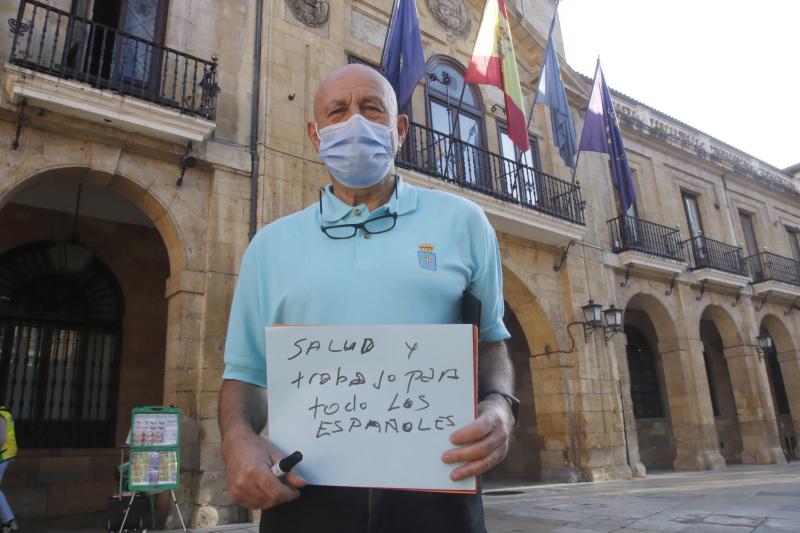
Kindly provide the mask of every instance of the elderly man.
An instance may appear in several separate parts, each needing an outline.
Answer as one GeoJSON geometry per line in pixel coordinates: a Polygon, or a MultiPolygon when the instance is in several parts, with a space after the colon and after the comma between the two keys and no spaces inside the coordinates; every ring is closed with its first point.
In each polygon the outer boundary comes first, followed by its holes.
{"type": "Polygon", "coordinates": [[[480,495],[451,494],[354,488],[310,486],[298,475],[290,474],[282,480],[274,476],[269,468],[291,450],[279,450],[259,435],[267,421],[265,326],[273,324],[381,324],[458,323],[463,290],[468,289],[482,302],[479,359],[479,403],[477,420],[451,434],[452,449],[442,451],[442,462],[455,465],[450,478],[457,480],[484,472],[505,458],[517,400],[511,394],[512,370],[503,341],[509,335],[503,323],[502,274],[496,237],[483,212],[474,204],[456,195],[412,187],[395,174],[394,157],[408,131],[408,116],[398,115],[395,94],[387,81],[372,68],[352,64],[334,71],[321,83],[314,101],[314,121],[307,124],[308,134],[332,180],[320,195],[320,203],[274,222],[259,231],[245,253],[233,301],[225,351],[225,379],[220,396],[221,453],[226,464],[228,488],[232,500],[248,508],[263,509],[261,531],[368,532],[485,532],[480,495]],[[436,250],[436,264],[421,264],[417,254],[419,246],[436,250]]]}

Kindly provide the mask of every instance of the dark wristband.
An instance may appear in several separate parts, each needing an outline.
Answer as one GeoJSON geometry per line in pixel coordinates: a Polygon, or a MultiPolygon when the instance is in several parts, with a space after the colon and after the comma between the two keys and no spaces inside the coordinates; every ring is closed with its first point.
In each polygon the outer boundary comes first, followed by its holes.
{"type": "Polygon", "coordinates": [[[483,401],[490,395],[494,394],[498,395],[502,397],[509,402],[514,419],[515,425],[518,420],[518,415],[520,404],[519,399],[512,395],[508,393],[501,391],[497,389],[490,389],[479,396],[479,401],[483,401]]]}

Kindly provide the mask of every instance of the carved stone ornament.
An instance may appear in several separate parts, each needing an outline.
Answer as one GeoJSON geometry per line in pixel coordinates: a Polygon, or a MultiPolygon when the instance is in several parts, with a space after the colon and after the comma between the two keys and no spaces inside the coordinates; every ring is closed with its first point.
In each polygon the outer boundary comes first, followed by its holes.
{"type": "Polygon", "coordinates": [[[286,4],[292,11],[295,17],[305,25],[313,28],[317,28],[324,25],[328,20],[330,7],[328,2],[320,0],[286,0],[286,4]]]}
{"type": "Polygon", "coordinates": [[[440,25],[453,34],[460,36],[466,35],[470,31],[471,19],[469,9],[465,6],[463,0],[426,0],[427,5],[434,17],[440,25]]]}

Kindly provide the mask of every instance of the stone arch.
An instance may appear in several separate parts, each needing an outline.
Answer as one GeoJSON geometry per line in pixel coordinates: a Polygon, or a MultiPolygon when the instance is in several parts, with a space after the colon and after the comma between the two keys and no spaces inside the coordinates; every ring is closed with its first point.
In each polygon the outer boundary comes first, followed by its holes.
{"type": "Polygon", "coordinates": [[[181,272],[186,266],[187,248],[178,223],[172,215],[165,202],[150,189],[139,183],[135,178],[116,174],[110,174],[84,166],[63,165],[47,167],[20,177],[16,181],[12,179],[5,182],[0,182],[0,210],[21,192],[53,181],[77,183],[81,182],[92,187],[109,190],[130,202],[139,209],[152,221],[163,241],[169,257],[171,276],[181,272]],[[4,184],[9,186],[3,189],[4,184]]]}
{"type": "Polygon", "coordinates": [[[631,295],[624,303],[623,308],[627,309],[634,308],[640,308],[645,312],[653,323],[659,326],[656,331],[657,337],[658,344],[673,343],[678,339],[678,333],[676,325],[677,321],[670,309],[675,307],[664,302],[663,303],[661,295],[653,295],[648,293],[640,292],[631,295]]]}
{"type": "Polygon", "coordinates": [[[711,304],[702,309],[697,324],[697,331],[705,352],[708,356],[707,365],[709,379],[709,392],[716,395],[719,403],[715,423],[719,442],[731,441],[736,446],[737,439],[741,439],[741,461],[746,464],[782,463],[786,461],[780,446],[777,423],[772,405],[772,400],[766,370],[753,344],[749,342],[749,336],[744,325],[740,325],[728,309],[720,305],[711,304]],[[709,333],[715,329],[721,340],[721,346],[714,346],[709,343],[709,333]],[[729,415],[725,415],[723,402],[728,402],[729,415]],[[730,393],[726,394],[723,389],[730,386],[730,393]],[[720,360],[719,351],[724,359],[720,360]]]}
{"type": "Polygon", "coordinates": [[[634,468],[640,465],[643,473],[644,467],[661,469],[671,467],[676,457],[671,404],[676,401],[678,394],[673,376],[678,364],[671,356],[662,354],[671,352],[677,345],[677,335],[676,321],[667,305],[658,296],[643,292],[638,292],[630,296],[624,303],[625,314],[626,340],[624,349],[617,348],[616,353],[620,379],[628,385],[622,387],[624,421],[626,430],[628,453],[634,468]],[[644,391],[633,392],[634,382],[639,383],[639,376],[632,375],[631,362],[633,343],[648,357],[653,357],[652,364],[659,393],[655,401],[660,402],[660,415],[642,415],[642,406],[636,403],[649,399],[642,396],[644,391]],[[646,348],[637,345],[641,342],[646,342],[646,348]]]}
{"type": "Polygon", "coordinates": [[[727,348],[741,346],[744,341],[740,328],[733,316],[728,310],[721,306],[716,304],[710,304],[703,309],[697,322],[698,326],[704,318],[713,322],[719,333],[723,342],[723,346],[727,348]]]}
{"type": "Polygon", "coordinates": [[[779,355],[785,353],[792,352],[797,350],[796,344],[792,337],[789,327],[785,324],[784,320],[773,314],[768,314],[763,317],[761,321],[761,328],[767,329],[773,340],[776,351],[779,355]]]}
{"type": "MultiPolygon", "coordinates": [[[[525,371],[529,373],[532,385],[540,463],[540,478],[544,480],[575,481],[577,476],[573,460],[568,458],[574,457],[574,444],[571,437],[570,424],[571,415],[569,409],[567,382],[563,362],[557,355],[550,356],[540,355],[529,359],[525,371]]],[[[503,272],[504,278],[504,299],[516,316],[532,355],[542,354],[547,350],[557,350],[561,346],[550,321],[539,300],[515,271],[513,260],[504,260],[503,272]]]]}
{"type": "MultiPolygon", "coordinates": [[[[115,275],[125,296],[125,309],[120,347],[118,395],[112,407],[117,411],[114,443],[122,443],[129,429],[131,408],[138,404],[176,403],[170,393],[176,389],[173,368],[178,360],[192,366],[193,361],[185,361],[196,354],[177,341],[185,336],[186,325],[182,320],[182,295],[165,295],[165,283],[173,276],[178,280],[185,271],[187,249],[176,219],[170,209],[170,203],[145,184],[146,175],[140,179],[93,169],[89,166],[68,164],[45,166],[34,172],[24,173],[12,167],[7,180],[0,181],[0,211],[9,216],[3,220],[19,220],[16,233],[3,240],[5,247],[16,238],[32,242],[32,234],[47,234],[47,224],[38,221],[53,219],[56,227],[71,227],[72,216],[57,209],[16,202],[21,193],[37,189],[33,196],[40,197],[38,191],[49,188],[53,199],[63,192],[59,184],[84,184],[84,195],[88,189],[105,191],[120,198],[127,204],[137,207],[153,224],[129,224],[101,216],[93,218],[82,209],[78,225],[81,237],[115,275]],[[27,218],[13,218],[18,214],[26,214],[27,218]],[[134,241],[138,246],[127,247],[134,241]]],[[[106,476],[99,473],[109,471],[114,462],[112,455],[83,450],[71,453],[60,467],[99,485],[109,482],[106,476]],[[88,473],[80,470],[91,463],[92,467],[88,473]],[[105,471],[104,464],[111,463],[105,471]]],[[[42,491],[67,495],[74,489],[62,476],[34,477],[24,480],[33,484],[32,494],[40,495],[42,491]]],[[[74,511],[93,510],[96,500],[77,501],[73,498],[68,502],[46,499],[49,505],[74,511]]],[[[39,457],[31,457],[34,466],[39,457]]]]}
{"type": "Polygon", "coordinates": [[[764,355],[776,416],[780,441],[785,451],[791,455],[800,456],[800,445],[797,440],[800,433],[800,352],[791,334],[791,330],[781,318],[772,314],[767,314],[762,320],[760,326],[761,333],[765,331],[773,340],[773,349],[764,355]],[[782,381],[784,400],[779,402],[777,396],[780,392],[778,380],[782,381]],[[788,407],[789,413],[782,413],[781,402],[784,408],[788,407]]]}

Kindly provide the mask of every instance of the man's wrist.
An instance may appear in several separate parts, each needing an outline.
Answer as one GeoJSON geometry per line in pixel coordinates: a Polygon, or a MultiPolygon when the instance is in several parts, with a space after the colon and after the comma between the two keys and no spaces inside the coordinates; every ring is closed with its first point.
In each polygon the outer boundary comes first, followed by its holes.
{"type": "Polygon", "coordinates": [[[482,402],[491,401],[500,405],[504,405],[508,411],[512,416],[514,424],[516,424],[518,420],[518,414],[520,402],[516,397],[509,393],[496,389],[491,389],[482,393],[479,397],[479,401],[482,402]]]}

